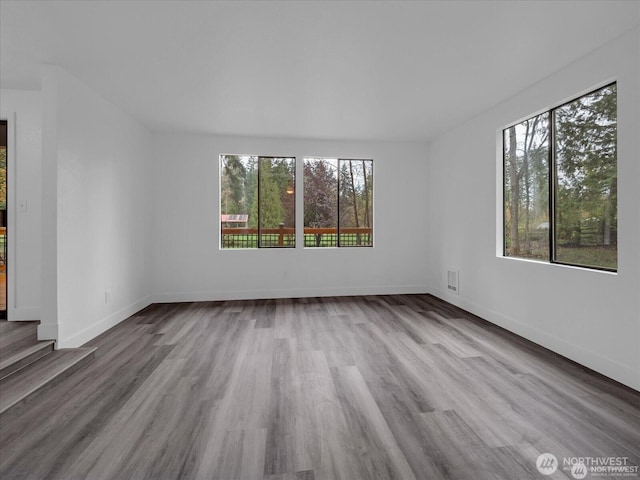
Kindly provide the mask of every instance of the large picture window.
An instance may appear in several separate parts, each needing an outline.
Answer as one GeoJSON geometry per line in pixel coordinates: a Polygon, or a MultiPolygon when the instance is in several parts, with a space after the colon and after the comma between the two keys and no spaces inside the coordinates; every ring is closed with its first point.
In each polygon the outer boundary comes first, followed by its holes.
{"type": "Polygon", "coordinates": [[[243,155],[220,155],[220,203],[221,247],[225,249],[242,248],[295,247],[295,157],[274,157],[243,155]]]}
{"type": "Polygon", "coordinates": [[[353,247],[373,245],[373,160],[368,160],[315,158],[304,158],[304,247],[353,247]]]}
{"type": "Polygon", "coordinates": [[[613,271],[617,269],[617,88],[614,83],[503,130],[504,199],[504,255],[613,271]]]}

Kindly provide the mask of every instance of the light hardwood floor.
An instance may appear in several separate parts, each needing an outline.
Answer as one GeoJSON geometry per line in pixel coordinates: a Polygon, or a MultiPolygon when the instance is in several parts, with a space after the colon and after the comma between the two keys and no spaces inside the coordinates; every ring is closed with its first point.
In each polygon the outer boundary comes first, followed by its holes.
{"type": "Polygon", "coordinates": [[[193,303],[152,305],[86,345],[98,347],[95,361],[22,409],[0,428],[0,479],[122,480],[127,479],[316,479],[510,479],[573,478],[567,471],[544,477],[536,469],[536,458],[545,451],[558,457],[625,456],[631,465],[640,465],[640,394],[428,295],[391,296],[193,303]]]}

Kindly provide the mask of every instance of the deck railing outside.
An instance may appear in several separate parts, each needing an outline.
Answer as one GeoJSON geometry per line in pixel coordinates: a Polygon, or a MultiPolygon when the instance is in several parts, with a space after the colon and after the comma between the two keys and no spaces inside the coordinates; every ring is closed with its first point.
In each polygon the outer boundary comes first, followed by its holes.
{"type": "MultiPolygon", "coordinates": [[[[261,229],[260,234],[258,228],[222,228],[222,249],[245,248],[258,248],[258,235],[261,235],[261,247],[295,247],[295,228],[280,226],[279,228],[261,229]]],[[[338,228],[308,228],[304,227],[304,247],[338,247],[338,228]]],[[[372,228],[340,228],[340,246],[372,246],[372,228]]]]}

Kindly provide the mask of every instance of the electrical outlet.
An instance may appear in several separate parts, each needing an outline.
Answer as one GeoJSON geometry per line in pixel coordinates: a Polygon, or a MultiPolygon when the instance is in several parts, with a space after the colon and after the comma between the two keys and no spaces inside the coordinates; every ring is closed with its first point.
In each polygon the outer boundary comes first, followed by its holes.
{"type": "Polygon", "coordinates": [[[110,290],[105,290],[104,295],[105,303],[110,303],[111,301],[111,294],[110,290]]]}

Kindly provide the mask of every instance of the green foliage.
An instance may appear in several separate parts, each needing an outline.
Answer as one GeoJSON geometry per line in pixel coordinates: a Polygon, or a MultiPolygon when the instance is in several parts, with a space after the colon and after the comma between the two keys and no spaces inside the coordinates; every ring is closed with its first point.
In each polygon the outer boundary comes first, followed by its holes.
{"type": "Polygon", "coordinates": [[[221,157],[221,169],[222,173],[221,180],[221,211],[226,214],[241,214],[246,213],[246,200],[244,188],[247,175],[247,170],[240,156],[232,155],[226,155],[221,157]]]}
{"type": "Polygon", "coordinates": [[[247,171],[244,188],[245,195],[246,209],[244,213],[249,213],[249,225],[254,224],[253,228],[257,227],[257,203],[255,204],[256,212],[253,217],[250,213],[254,206],[254,202],[257,202],[258,185],[258,161],[256,157],[249,157],[245,163],[246,171],[247,171]]]}
{"type": "Polygon", "coordinates": [[[617,249],[614,247],[596,246],[588,247],[582,246],[580,247],[558,247],[558,253],[559,261],[569,264],[613,269],[617,269],[617,249]]]}
{"type": "Polygon", "coordinates": [[[589,244],[614,245],[617,241],[617,105],[616,88],[615,84],[587,95],[556,110],[557,130],[558,203],[557,239],[559,244],[575,246],[589,244]]]}
{"type": "Polygon", "coordinates": [[[270,166],[270,170],[269,175],[276,187],[280,205],[282,209],[282,216],[280,222],[291,227],[295,225],[295,161],[291,158],[271,158],[267,159],[260,159],[270,166]]]}
{"type": "MultiPolygon", "coordinates": [[[[258,235],[254,234],[231,234],[224,235],[222,240],[223,248],[258,248],[258,235]]],[[[333,234],[326,234],[320,235],[320,241],[318,241],[318,235],[312,234],[304,235],[304,243],[305,247],[338,247],[337,235],[333,234]]],[[[262,236],[261,246],[279,246],[278,235],[267,234],[262,236]]],[[[352,234],[341,235],[341,245],[346,246],[357,246],[357,241],[356,236],[352,234]]],[[[284,246],[290,247],[295,245],[295,235],[284,235],[284,246]]],[[[361,244],[370,244],[372,240],[366,235],[362,234],[361,244]]]]}
{"type": "MultiPolygon", "coordinates": [[[[505,244],[508,255],[530,258],[549,259],[548,236],[539,227],[550,224],[548,199],[549,171],[548,163],[550,118],[554,118],[555,142],[552,148],[555,154],[556,180],[554,222],[558,261],[573,263],[562,257],[563,247],[598,246],[614,246],[617,242],[617,163],[616,144],[617,140],[616,85],[612,84],[553,110],[553,114],[545,113],[527,120],[504,131],[505,191],[505,244]]],[[[572,254],[576,264],[611,268],[611,259],[603,259],[599,251],[586,249],[579,255],[572,254]],[[583,257],[591,252],[593,256],[590,260],[583,257]]]]}
{"type": "Polygon", "coordinates": [[[278,227],[281,222],[287,225],[294,225],[295,219],[295,198],[293,194],[295,170],[295,162],[290,158],[278,158],[232,155],[222,155],[220,159],[221,173],[221,214],[249,214],[248,227],[253,228],[271,228],[278,227]]]}
{"type": "MultiPolygon", "coordinates": [[[[226,214],[248,214],[247,228],[277,229],[281,226],[295,227],[295,190],[296,168],[295,159],[286,157],[267,157],[222,155],[220,159],[221,183],[221,213],[226,214]]],[[[340,194],[341,227],[372,227],[372,197],[373,181],[372,160],[306,160],[304,164],[305,198],[305,226],[320,228],[336,227],[338,223],[338,199],[340,194]],[[338,183],[338,162],[342,166],[343,176],[338,183]]],[[[223,248],[250,248],[254,240],[242,235],[225,235],[222,242],[223,248]]],[[[371,235],[362,233],[341,236],[341,241],[356,245],[372,245],[371,235]]],[[[279,242],[280,237],[260,231],[260,247],[279,242]]],[[[313,234],[316,246],[327,244],[329,236],[313,234]]],[[[287,234],[283,240],[286,247],[295,244],[295,235],[287,234]]]]}
{"type": "Polygon", "coordinates": [[[259,167],[260,171],[259,176],[260,187],[259,192],[259,198],[254,198],[250,214],[250,226],[253,226],[252,222],[259,217],[259,224],[260,228],[277,228],[279,224],[284,222],[285,214],[278,185],[278,175],[273,175],[272,168],[271,159],[265,159],[261,158],[259,162],[259,167]]]}

